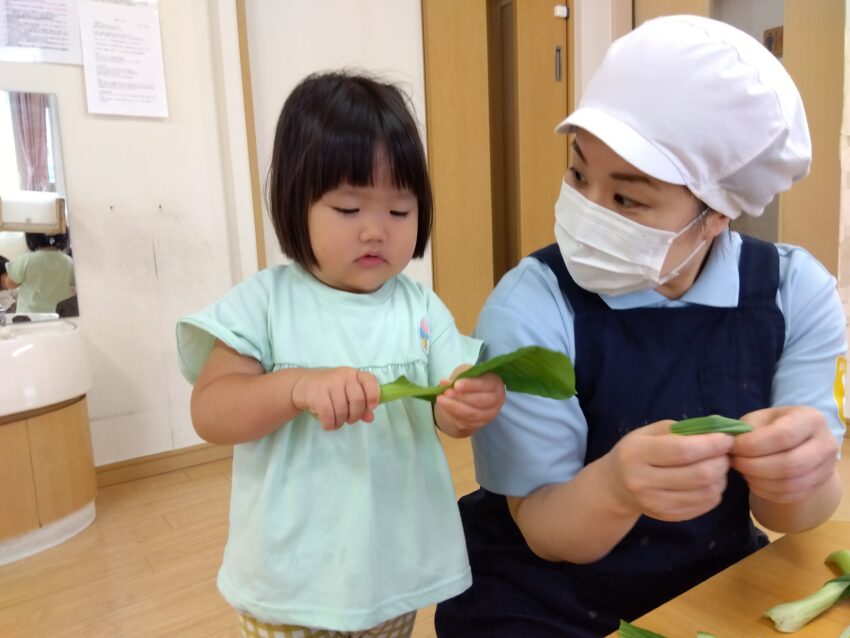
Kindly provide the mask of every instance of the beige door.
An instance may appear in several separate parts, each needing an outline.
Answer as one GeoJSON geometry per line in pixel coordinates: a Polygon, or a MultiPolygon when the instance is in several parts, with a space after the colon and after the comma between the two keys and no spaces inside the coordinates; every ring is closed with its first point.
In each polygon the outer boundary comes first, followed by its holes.
{"type": "Polygon", "coordinates": [[[634,26],[638,26],[649,19],[664,15],[689,14],[711,17],[711,0],[633,0],[634,26]]]}
{"type": "Polygon", "coordinates": [[[451,309],[461,330],[469,332],[495,282],[524,255],[553,241],[553,208],[559,181],[567,165],[566,137],[554,134],[554,127],[566,114],[572,79],[572,61],[568,19],[556,16],[556,7],[572,4],[538,0],[423,0],[426,100],[429,160],[435,195],[435,217],[432,251],[435,290],[451,309]]]}

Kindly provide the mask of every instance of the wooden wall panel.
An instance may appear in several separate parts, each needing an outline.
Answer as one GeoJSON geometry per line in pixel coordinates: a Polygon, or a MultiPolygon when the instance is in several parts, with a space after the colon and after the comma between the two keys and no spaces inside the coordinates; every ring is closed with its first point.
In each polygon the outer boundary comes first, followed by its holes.
{"type": "Polygon", "coordinates": [[[843,2],[835,0],[818,0],[804,3],[797,0],[785,0],[785,13],[783,62],[797,85],[802,96],[812,136],[813,160],[811,174],[779,198],[779,241],[805,246],[835,276],[838,271],[838,247],[840,212],[840,142],[843,101],[845,11],[843,2]]]}
{"type": "Polygon", "coordinates": [[[432,248],[434,288],[453,313],[461,331],[468,333],[474,327],[478,314],[493,286],[493,251],[490,143],[489,90],[487,44],[487,3],[482,0],[422,0],[423,17],[428,156],[435,197],[435,214],[432,248]]]}

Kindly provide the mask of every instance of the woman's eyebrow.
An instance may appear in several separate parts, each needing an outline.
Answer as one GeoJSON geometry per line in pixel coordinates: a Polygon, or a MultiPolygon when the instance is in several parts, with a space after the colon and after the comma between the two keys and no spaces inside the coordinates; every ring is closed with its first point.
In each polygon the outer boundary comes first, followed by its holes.
{"type": "Polygon", "coordinates": [[[577,143],[574,138],[572,143],[572,147],[575,152],[579,157],[586,165],[587,161],[581,149],[577,143]]]}
{"type": "Polygon", "coordinates": [[[628,173],[613,173],[609,176],[615,180],[628,182],[631,183],[638,183],[647,185],[657,190],[659,185],[648,177],[644,175],[628,173]]]}

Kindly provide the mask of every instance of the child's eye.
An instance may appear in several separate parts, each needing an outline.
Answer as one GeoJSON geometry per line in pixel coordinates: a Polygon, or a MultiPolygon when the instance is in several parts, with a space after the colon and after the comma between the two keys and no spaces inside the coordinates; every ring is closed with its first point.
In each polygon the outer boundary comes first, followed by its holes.
{"type": "Polygon", "coordinates": [[[408,216],[409,212],[409,211],[390,210],[390,214],[395,217],[399,217],[403,218],[408,216]]]}
{"type": "Polygon", "coordinates": [[[347,215],[356,213],[360,210],[357,208],[350,208],[334,207],[334,210],[342,214],[343,214],[347,215]]]}
{"type": "Polygon", "coordinates": [[[625,196],[618,194],[614,195],[614,201],[619,207],[628,209],[631,208],[641,208],[645,206],[637,201],[625,196]]]}

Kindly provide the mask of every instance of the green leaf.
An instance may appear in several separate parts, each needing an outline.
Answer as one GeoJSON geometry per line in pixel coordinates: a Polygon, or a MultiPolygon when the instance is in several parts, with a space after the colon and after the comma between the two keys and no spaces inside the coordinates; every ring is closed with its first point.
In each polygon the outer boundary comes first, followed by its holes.
{"type": "Polygon", "coordinates": [[[404,376],[400,376],[393,382],[381,385],[381,395],[379,403],[383,403],[401,398],[410,397],[433,401],[435,397],[444,392],[447,386],[442,386],[424,387],[413,383],[404,376]]]}
{"type": "MultiPolygon", "coordinates": [[[[570,359],[563,353],[536,346],[528,346],[477,364],[458,375],[457,379],[477,377],[492,372],[500,377],[509,391],[531,394],[548,398],[561,399],[569,398],[575,394],[575,374],[570,359]]],[[[414,384],[402,375],[393,382],[381,385],[381,403],[405,397],[418,398],[434,402],[437,396],[446,391],[451,385],[425,387],[414,384]]]]}
{"type": "Polygon", "coordinates": [[[679,421],[673,424],[670,429],[671,433],[683,435],[690,435],[720,432],[735,435],[752,431],[752,427],[748,424],[739,420],[729,418],[718,415],[708,415],[679,421]]]}
{"type": "Polygon", "coordinates": [[[666,638],[662,635],[636,626],[621,619],[620,621],[618,634],[620,638],[666,638]]]}

